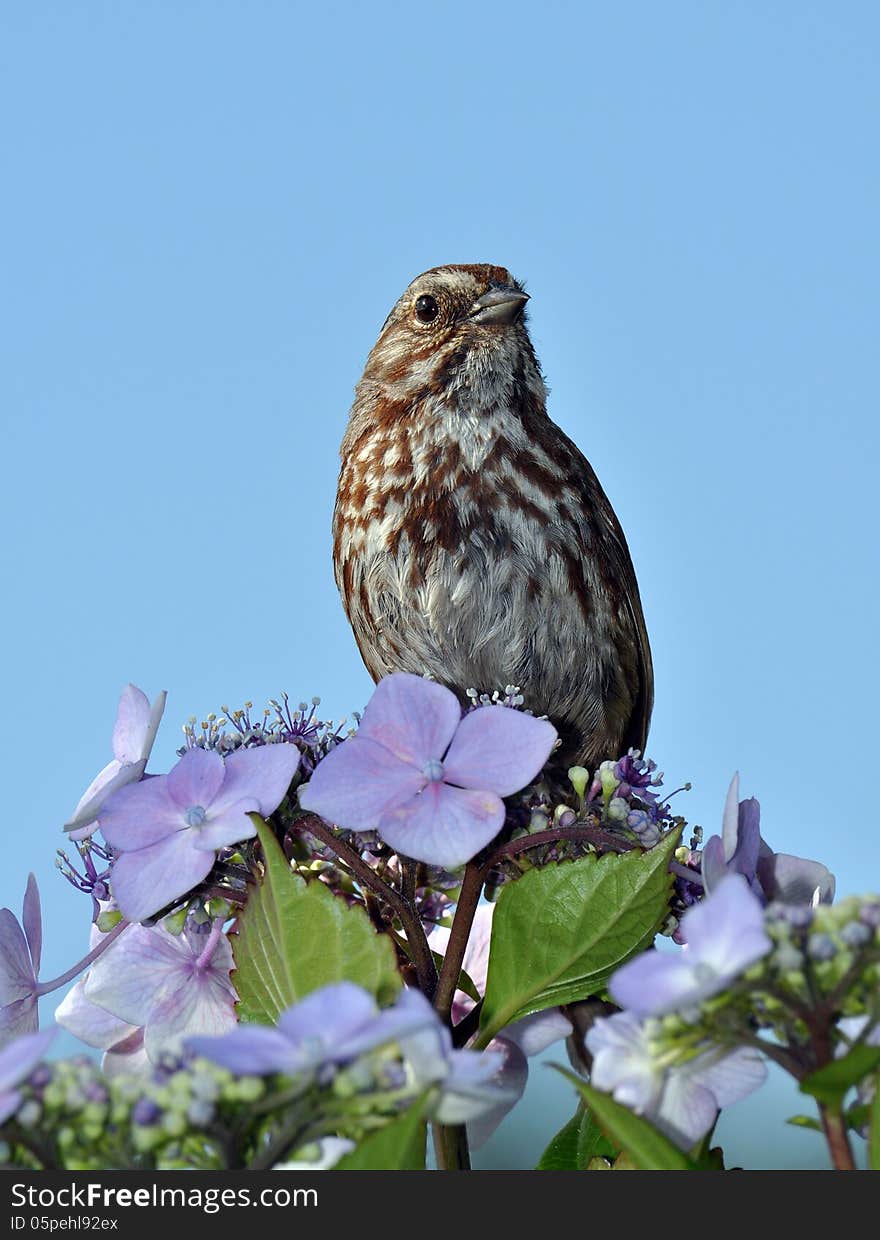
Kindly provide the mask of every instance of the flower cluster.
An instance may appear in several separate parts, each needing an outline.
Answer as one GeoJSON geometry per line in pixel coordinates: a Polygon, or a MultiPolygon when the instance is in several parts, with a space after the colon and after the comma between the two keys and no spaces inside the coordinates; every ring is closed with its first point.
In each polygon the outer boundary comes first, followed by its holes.
{"type": "Polygon", "coordinates": [[[293,1163],[328,1165],[328,1151],[337,1155],[423,1099],[438,1122],[475,1124],[474,1135],[485,1137],[522,1094],[523,1077],[514,1055],[453,1051],[428,1001],[415,991],[403,991],[395,1006],[381,1010],[364,989],[345,982],[319,989],[280,1015],[278,1027],[240,1027],[221,1036],[193,1036],[175,1052],[166,1049],[151,1068],[143,1072],[105,1073],[87,1058],[36,1066],[53,1032],[27,1035],[0,1052],[0,1111],[8,1163],[58,1166],[164,1168],[262,1168],[293,1163]]]}
{"type": "Polygon", "coordinates": [[[758,1088],[772,1059],[817,1097],[836,1165],[848,1165],[847,1130],[863,1129],[880,1053],[880,899],[832,902],[835,880],[823,864],[772,851],[760,833],[760,806],[731,782],[719,835],[680,843],[686,822],[672,811],[655,763],[636,751],[563,775],[548,762],[558,743],[554,727],[529,713],[517,685],[489,695],[472,691],[465,709],[448,689],[415,675],[385,677],[349,733],[283,697],[255,719],[251,706],[188,724],[178,762],[165,774],[146,771],[165,702],[128,685],[120,697],[109,762],[85,791],[66,827],[78,857],[59,852],[59,869],[92,903],[91,937],[84,958],[53,981],[39,980],[42,930],[37,880],[29,878],[20,917],[0,909],[0,1111],[8,1163],[25,1166],[214,1167],[327,1166],[406,1114],[432,1122],[440,1167],[461,1166],[462,1141],[479,1145],[522,1095],[530,1056],[561,1039],[593,1083],[688,1151],[710,1131],[720,1109],[758,1088]],[[57,1011],[57,1022],[103,1055],[101,1061],[41,1062],[53,1032],[38,1032],[39,998],[77,979],[57,1011]],[[644,951],[658,927],[678,944],[644,951]],[[836,1093],[821,1082],[833,1066],[836,1093]]]}

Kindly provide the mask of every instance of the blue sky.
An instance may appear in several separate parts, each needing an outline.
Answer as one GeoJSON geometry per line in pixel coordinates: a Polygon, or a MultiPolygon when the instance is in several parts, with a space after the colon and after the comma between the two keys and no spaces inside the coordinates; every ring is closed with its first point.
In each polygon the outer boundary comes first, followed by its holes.
{"type": "MultiPolygon", "coordinates": [[[[879,887],[880,846],[871,808],[878,622],[876,511],[880,177],[876,156],[880,14],[872,3],[480,4],[34,3],[0,13],[0,159],[3,167],[0,338],[2,660],[7,902],[17,909],[29,868],[38,874],[47,911],[46,977],[62,971],[86,936],[87,908],[52,870],[60,825],[108,753],[116,697],[127,680],[170,695],[153,767],[170,766],[183,720],[246,699],[319,694],[333,718],[362,706],[371,690],[332,583],[329,530],[341,438],[354,384],[387,311],[414,274],[439,263],[484,261],[505,265],[529,283],[533,337],[551,388],[550,413],[589,456],[624,525],[638,573],[656,667],[656,706],[649,748],[673,783],[694,782],[681,811],[713,830],[734,768],[761,802],[765,835],[777,849],[825,859],[845,893],[879,887]]],[[[539,1070],[529,1096],[534,1132],[550,1132],[567,1118],[569,1098],[539,1070]]],[[[777,1106],[769,1094],[729,1115],[744,1162],[758,1127],[777,1106]]],[[[777,1130],[765,1156],[771,1166],[810,1157],[815,1137],[777,1130]]],[[[528,1140],[523,1127],[496,1146],[501,1160],[528,1140]]]]}

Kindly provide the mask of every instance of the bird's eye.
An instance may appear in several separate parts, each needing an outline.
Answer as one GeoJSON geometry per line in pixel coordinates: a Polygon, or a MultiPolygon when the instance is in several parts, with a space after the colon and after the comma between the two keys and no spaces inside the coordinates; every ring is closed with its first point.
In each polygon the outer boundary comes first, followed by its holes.
{"type": "Polygon", "coordinates": [[[418,297],[415,303],[415,316],[419,322],[426,324],[432,322],[437,318],[439,311],[439,307],[435,298],[430,295],[426,294],[418,297]]]}

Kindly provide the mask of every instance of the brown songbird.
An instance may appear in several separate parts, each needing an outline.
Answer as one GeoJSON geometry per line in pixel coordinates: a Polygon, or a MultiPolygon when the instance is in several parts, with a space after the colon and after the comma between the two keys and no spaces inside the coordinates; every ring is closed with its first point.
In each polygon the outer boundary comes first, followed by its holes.
{"type": "Polygon", "coordinates": [[[550,718],[563,737],[558,761],[594,767],[632,747],[644,749],[653,701],[651,654],[634,569],[620,524],[588,461],[546,413],[546,387],[525,323],[526,292],[503,267],[480,264],[436,267],[414,279],[387,317],[359,382],[341,450],[342,463],[334,519],[334,561],[337,584],[363,660],[374,680],[398,670],[430,675],[466,700],[466,691],[522,686],[526,707],[550,718]]]}

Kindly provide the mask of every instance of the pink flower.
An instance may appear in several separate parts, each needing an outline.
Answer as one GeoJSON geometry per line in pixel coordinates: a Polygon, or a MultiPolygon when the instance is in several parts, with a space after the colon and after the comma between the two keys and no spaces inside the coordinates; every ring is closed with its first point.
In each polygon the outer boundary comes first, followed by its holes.
{"type": "Polygon", "coordinates": [[[376,832],[401,855],[448,868],[462,866],[495,837],[505,820],[503,799],[530,783],[546,763],[558,735],[550,723],[500,705],[480,707],[463,716],[455,694],[440,685],[407,673],[396,673],[380,681],[366,709],[357,734],[329,753],[319,764],[300,797],[300,805],[347,829],[376,832]]]}

